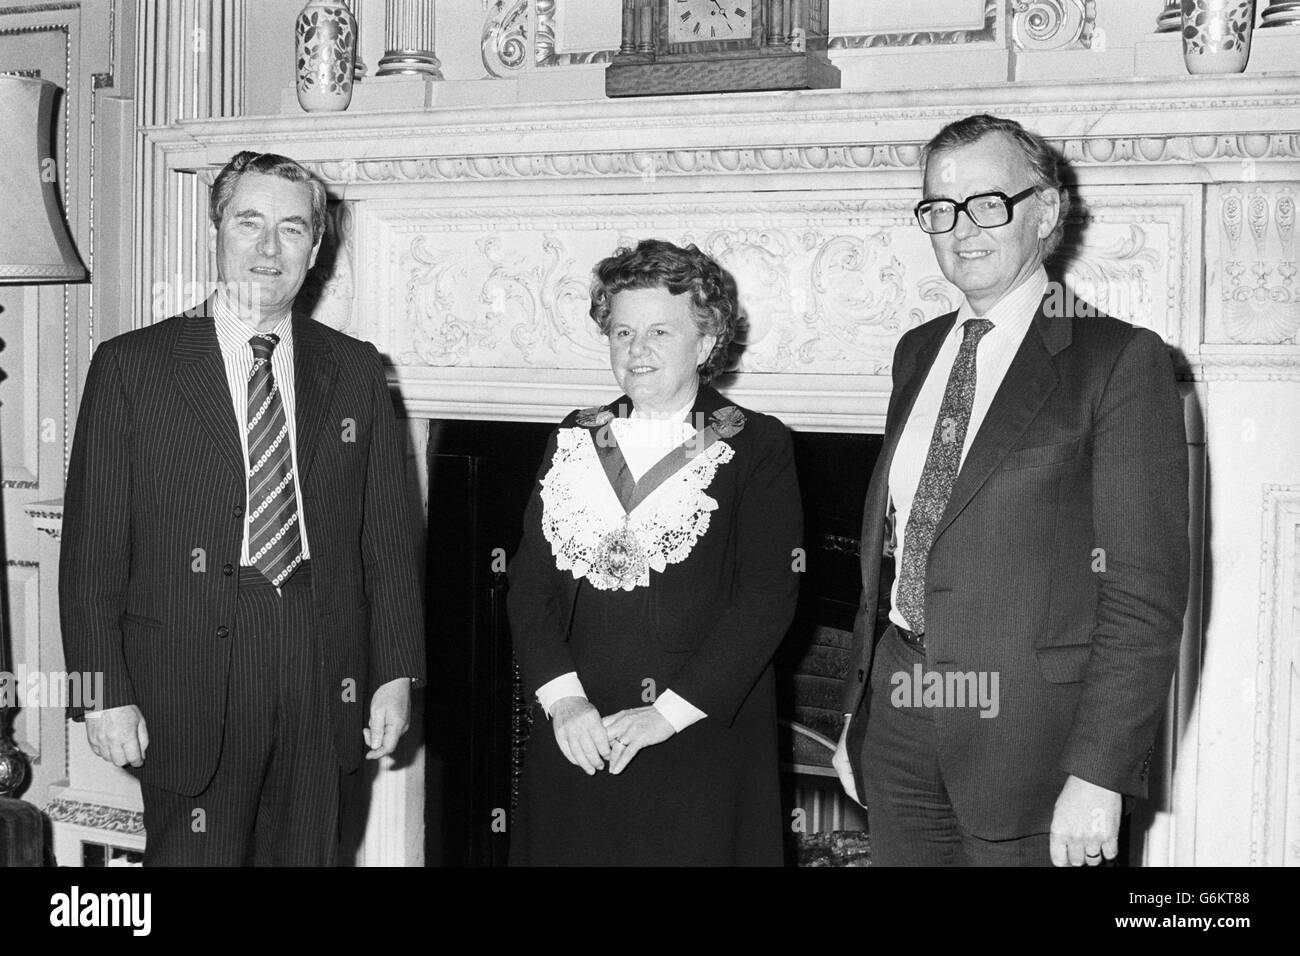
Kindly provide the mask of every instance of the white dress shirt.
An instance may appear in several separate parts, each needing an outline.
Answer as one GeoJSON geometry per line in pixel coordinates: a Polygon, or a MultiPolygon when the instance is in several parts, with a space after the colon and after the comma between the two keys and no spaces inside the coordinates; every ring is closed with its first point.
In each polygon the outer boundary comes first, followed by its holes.
{"type": "MultiPolygon", "coordinates": [[[[609,424],[633,478],[637,481],[666,455],[695,435],[696,429],[686,420],[695,400],[694,395],[690,402],[667,419],[652,419],[642,416],[634,409],[628,418],[616,418],[609,424]]],[[[708,715],[668,688],[652,704],[678,733],[708,715]]],[[[538,689],[536,697],[549,718],[555,701],[571,696],[587,699],[577,673],[573,671],[556,677],[538,689]]]]}
{"type": "Polygon", "coordinates": [[[895,450],[889,473],[889,492],[895,512],[895,578],[891,593],[890,620],[901,628],[912,629],[898,609],[898,584],[901,579],[906,527],[950,374],[964,335],[963,323],[970,318],[985,318],[994,324],[980,341],[976,353],[976,387],[970,419],[961,453],[962,463],[1025,336],[1037,313],[1047,285],[1047,274],[1041,265],[1037,271],[1007,293],[982,316],[976,315],[968,300],[963,300],[952,328],[944,340],[914,403],[895,450]]]}
{"type": "MultiPolygon", "coordinates": [[[[213,301],[213,315],[216,333],[226,373],[229,392],[241,441],[245,478],[245,499],[248,494],[247,404],[248,400],[248,381],[253,368],[254,356],[249,340],[256,332],[238,318],[218,292],[213,301]]],[[[301,487],[296,444],[294,353],[292,317],[288,315],[272,331],[280,340],[271,355],[272,372],[281,397],[287,422],[298,508],[298,521],[302,543],[302,556],[304,561],[310,558],[304,503],[301,487]]],[[[240,559],[241,566],[251,566],[248,544],[251,509],[246,508],[240,559]]]]}

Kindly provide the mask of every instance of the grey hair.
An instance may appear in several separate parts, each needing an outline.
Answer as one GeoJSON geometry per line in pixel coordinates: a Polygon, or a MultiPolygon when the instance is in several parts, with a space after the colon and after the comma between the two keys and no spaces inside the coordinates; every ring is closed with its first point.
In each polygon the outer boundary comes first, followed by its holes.
{"type": "Polygon", "coordinates": [[[662,288],[674,295],[689,294],[697,332],[702,336],[716,336],[716,342],[710,354],[697,370],[701,382],[707,383],[728,366],[731,344],[744,323],[744,315],[739,303],[736,283],[731,273],[693,244],[681,247],[663,240],[644,239],[634,248],[624,247],[595,266],[589,314],[603,335],[609,335],[612,299],[620,292],[631,289],[662,288]]]}
{"type": "Polygon", "coordinates": [[[1054,191],[1060,198],[1060,209],[1057,221],[1048,236],[1042,240],[1043,258],[1049,258],[1057,249],[1063,236],[1066,218],[1071,204],[1069,192],[1063,185],[1058,168],[1064,161],[1044,138],[1030,131],[1014,120],[985,114],[975,114],[948,124],[923,147],[921,155],[921,166],[923,178],[932,155],[974,143],[989,135],[1001,133],[1018,146],[1030,169],[1035,181],[1034,185],[1041,191],[1054,191]]]}
{"type": "Polygon", "coordinates": [[[253,173],[276,176],[291,182],[304,183],[310,189],[311,221],[313,244],[319,242],[326,229],[326,189],[321,180],[296,161],[282,155],[245,150],[235,154],[217,176],[211,191],[209,202],[209,214],[213,225],[219,228],[226,209],[233,196],[239,180],[246,174],[253,173]]]}

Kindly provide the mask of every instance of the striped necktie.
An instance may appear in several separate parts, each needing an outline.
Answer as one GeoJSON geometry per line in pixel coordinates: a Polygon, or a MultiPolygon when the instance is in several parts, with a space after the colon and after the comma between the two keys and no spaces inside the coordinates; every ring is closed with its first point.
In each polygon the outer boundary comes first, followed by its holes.
{"type": "Polygon", "coordinates": [[[247,422],[249,467],[248,472],[248,545],[251,562],[276,588],[281,587],[302,560],[302,540],[293,468],[292,448],[284,405],[272,370],[271,355],[280,338],[273,334],[258,334],[249,339],[255,360],[248,384],[247,422]]]}
{"type": "Polygon", "coordinates": [[[937,527],[948,504],[959,469],[976,389],[976,349],[983,336],[994,327],[988,319],[971,319],[963,323],[964,337],[950,373],[904,534],[904,550],[898,586],[898,608],[914,633],[923,634],[926,628],[924,605],[926,572],[929,554],[937,527]]]}

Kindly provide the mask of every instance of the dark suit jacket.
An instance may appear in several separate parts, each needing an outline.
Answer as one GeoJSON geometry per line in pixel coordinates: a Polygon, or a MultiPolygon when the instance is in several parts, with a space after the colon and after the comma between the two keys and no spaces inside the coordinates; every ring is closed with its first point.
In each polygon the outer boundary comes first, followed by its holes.
{"type": "MultiPolygon", "coordinates": [[[[60,573],[61,620],[67,664],[71,670],[103,672],[106,709],[135,703],[146,718],[151,743],[139,777],[151,785],[190,795],[200,792],[215,773],[222,741],[226,694],[230,656],[245,508],[244,460],[215,330],[206,302],[194,310],[104,342],[94,356],[82,399],[66,488],[60,573]]],[[[424,626],[415,541],[407,493],[403,440],[376,348],[308,319],[294,319],[297,454],[311,561],[322,687],[332,700],[333,732],[341,766],[353,770],[361,760],[370,691],[393,678],[424,676],[424,626]],[[357,683],[354,700],[341,691],[348,677],[357,683]]]]}
{"type": "MultiPolygon", "coordinates": [[[[998,672],[1000,711],[996,718],[980,718],[978,708],[936,708],[940,768],[959,821],[979,838],[1002,839],[1045,831],[1067,773],[1126,794],[1143,794],[1152,745],[1178,655],[1188,584],[1188,459],[1183,412],[1168,352],[1157,335],[1106,316],[1048,314],[1046,296],[964,460],[929,554],[925,597],[927,669],[998,672]]],[[[862,793],[861,743],[866,730],[870,671],[880,593],[890,466],[899,438],[921,384],[957,314],[953,312],[905,333],[896,350],[884,445],[868,488],[862,540],[863,592],[842,706],[851,715],[848,749],[862,793]]]]}

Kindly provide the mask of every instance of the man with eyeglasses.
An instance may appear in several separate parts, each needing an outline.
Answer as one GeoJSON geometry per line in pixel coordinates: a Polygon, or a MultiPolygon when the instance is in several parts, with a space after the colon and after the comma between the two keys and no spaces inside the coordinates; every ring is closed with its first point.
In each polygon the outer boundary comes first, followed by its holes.
{"type": "Polygon", "coordinates": [[[1098,313],[1050,280],[1043,264],[1059,244],[1068,203],[1050,146],[1014,121],[978,114],[948,125],[923,150],[924,197],[915,209],[917,225],[929,235],[941,272],[963,293],[959,309],[906,332],[897,346],[884,444],[866,498],[862,544],[863,593],[842,704],[846,719],[834,762],[846,791],[867,806],[874,863],[888,865],[1095,865],[1117,856],[1123,794],[1143,796],[1156,732],[1176,663],[1188,587],[1188,471],[1183,411],[1169,354],[1158,335],[1098,313]],[[887,589],[889,624],[877,643],[875,623],[887,589]]]}

